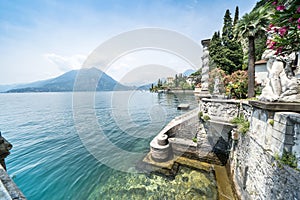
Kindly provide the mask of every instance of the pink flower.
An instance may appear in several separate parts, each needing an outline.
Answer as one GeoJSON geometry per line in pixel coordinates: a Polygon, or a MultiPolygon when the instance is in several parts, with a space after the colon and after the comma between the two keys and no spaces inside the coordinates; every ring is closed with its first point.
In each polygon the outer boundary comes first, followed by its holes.
{"type": "Polygon", "coordinates": [[[295,20],[294,19],[293,17],[290,17],[288,21],[291,23],[295,20]]]}
{"type": "Polygon", "coordinates": [[[276,42],[275,41],[271,41],[267,47],[267,48],[271,49],[275,49],[276,42]]]}
{"type": "Polygon", "coordinates": [[[279,28],[279,35],[283,37],[287,32],[288,31],[288,27],[284,26],[284,27],[279,28]]]}
{"type": "Polygon", "coordinates": [[[300,24],[298,24],[297,27],[300,31],[300,24]]]}
{"type": "Polygon", "coordinates": [[[300,17],[297,21],[300,25],[300,17]]]}
{"type": "Polygon", "coordinates": [[[273,5],[277,5],[277,3],[279,2],[275,1],[271,4],[273,5]]]}
{"type": "MultiPolygon", "coordinates": [[[[276,9],[277,11],[281,11],[285,9],[285,6],[284,5],[280,5],[276,7],[276,9]]],[[[297,10],[298,10],[298,9],[297,8],[297,10]]]]}
{"type": "Polygon", "coordinates": [[[297,13],[300,13],[300,5],[297,9],[297,13]]]}
{"type": "Polygon", "coordinates": [[[281,47],[278,47],[275,53],[275,55],[277,55],[281,53],[282,53],[283,47],[284,46],[279,46],[281,47]]]}

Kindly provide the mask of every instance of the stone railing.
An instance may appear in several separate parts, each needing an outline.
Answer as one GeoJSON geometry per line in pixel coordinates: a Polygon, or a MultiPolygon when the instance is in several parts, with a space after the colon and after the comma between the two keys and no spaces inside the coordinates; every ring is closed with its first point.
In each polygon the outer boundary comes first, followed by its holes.
{"type": "Polygon", "coordinates": [[[185,127],[191,123],[196,120],[197,122],[198,118],[198,114],[199,110],[198,108],[193,110],[182,115],[176,117],[166,126],[162,129],[159,133],[150,143],[150,151],[152,158],[156,161],[167,161],[170,156],[170,145],[168,141],[168,138],[174,136],[177,132],[179,135],[184,133],[184,131],[185,127]],[[178,130],[183,130],[181,131],[178,130]]]}

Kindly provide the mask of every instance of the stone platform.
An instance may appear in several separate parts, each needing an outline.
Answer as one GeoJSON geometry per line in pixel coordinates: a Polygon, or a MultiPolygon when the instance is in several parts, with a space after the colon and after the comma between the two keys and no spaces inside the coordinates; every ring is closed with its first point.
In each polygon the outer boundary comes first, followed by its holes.
{"type": "Polygon", "coordinates": [[[300,103],[281,102],[272,102],[254,101],[249,101],[249,104],[255,107],[266,110],[271,111],[277,112],[282,111],[287,111],[300,113],[300,103]]]}

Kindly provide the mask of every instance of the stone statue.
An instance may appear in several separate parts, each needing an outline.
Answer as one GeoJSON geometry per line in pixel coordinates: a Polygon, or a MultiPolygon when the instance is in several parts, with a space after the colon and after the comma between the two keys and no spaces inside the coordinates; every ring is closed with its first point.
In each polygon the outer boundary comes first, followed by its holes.
{"type": "Polygon", "coordinates": [[[214,87],[213,94],[215,95],[219,95],[220,93],[220,87],[219,89],[220,85],[220,80],[218,76],[216,76],[214,83],[214,87]]]}
{"type": "Polygon", "coordinates": [[[268,101],[272,102],[276,101],[285,102],[300,102],[300,86],[296,78],[293,73],[292,64],[295,59],[294,53],[286,56],[276,56],[275,51],[271,50],[266,50],[263,54],[263,59],[267,59],[268,80],[265,87],[263,88],[261,96],[260,95],[259,100],[264,101],[268,101]]]}
{"type": "Polygon", "coordinates": [[[10,153],[9,151],[11,150],[12,146],[4,137],[3,138],[0,131],[0,163],[6,171],[6,167],[5,160],[4,160],[10,153]]]}

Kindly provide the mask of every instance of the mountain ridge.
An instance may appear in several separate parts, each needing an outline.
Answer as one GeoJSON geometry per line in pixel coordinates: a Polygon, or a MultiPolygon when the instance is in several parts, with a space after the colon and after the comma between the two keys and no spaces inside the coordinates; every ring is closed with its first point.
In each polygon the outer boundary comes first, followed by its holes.
{"type": "Polygon", "coordinates": [[[2,92],[9,93],[15,93],[36,92],[60,92],[83,91],[102,91],[125,90],[130,90],[135,88],[133,87],[126,86],[118,82],[108,75],[100,70],[96,68],[90,68],[88,69],[72,70],[65,73],[57,77],[49,79],[34,82],[26,84],[21,84],[2,92]]]}

